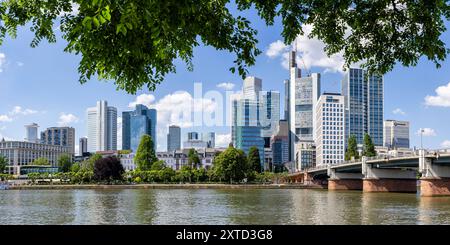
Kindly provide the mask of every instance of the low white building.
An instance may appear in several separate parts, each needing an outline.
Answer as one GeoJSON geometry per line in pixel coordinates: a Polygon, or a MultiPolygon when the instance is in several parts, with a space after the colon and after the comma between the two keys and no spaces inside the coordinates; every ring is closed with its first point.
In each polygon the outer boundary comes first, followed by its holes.
{"type": "MultiPolygon", "coordinates": [[[[183,149],[170,152],[157,152],[157,159],[164,161],[165,165],[175,170],[180,170],[184,166],[188,166],[188,156],[190,149],[183,149]]],[[[219,153],[225,149],[217,148],[203,148],[201,149],[197,149],[198,154],[201,162],[201,167],[208,169],[212,167],[213,161],[215,156],[219,153]]]]}

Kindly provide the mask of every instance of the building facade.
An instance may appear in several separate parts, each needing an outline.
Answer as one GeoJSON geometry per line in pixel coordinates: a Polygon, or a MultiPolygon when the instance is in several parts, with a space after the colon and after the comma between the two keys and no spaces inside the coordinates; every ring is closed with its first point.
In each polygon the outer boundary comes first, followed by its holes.
{"type": "Polygon", "coordinates": [[[325,93],[320,97],[316,107],[317,111],[316,116],[316,137],[315,141],[316,149],[316,165],[318,166],[341,163],[344,161],[345,151],[345,116],[344,101],[345,97],[339,94],[325,93]]]}
{"type": "Polygon", "coordinates": [[[261,91],[262,91],[262,80],[259,78],[250,76],[245,78],[243,84],[243,88],[242,93],[244,98],[247,99],[257,101],[259,100],[259,96],[261,91]]]}
{"type": "Polygon", "coordinates": [[[314,143],[302,142],[300,142],[295,145],[295,160],[294,158],[295,166],[295,171],[300,171],[315,167],[316,165],[316,148],[314,143]]]}
{"type": "Polygon", "coordinates": [[[140,142],[141,138],[144,134],[150,135],[152,138],[155,151],[157,144],[156,130],[157,122],[157,111],[154,109],[150,109],[143,105],[137,104],[134,111],[128,111],[122,112],[122,150],[130,150],[136,152],[140,142]]]}
{"type": "Polygon", "coordinates": [[[62,146],[56,145],[51,145],[36,143],[20,141],[4,141],[4,140],[0,142],[0,155],[4,156],[7,160],[7,164],[8,172],[14,174],[20,174],[20,170],[21,166],[25,166],[30,165],[38,158],[46,158],[49,162],[52,167],[58,167],[58,160],[61,155],[67,154],[71,153],[69,147],[62,146]]]}
{"type": "Polygon", "coordinates": [[[28,125],[25,125],[26,131],[26,136],[25,141],[34,143],[38,143],[39,142],[38,135],[38,131],[39,125],[35,123],[32,123],[28,125]]]}
{"type": "Polygon", "coordinates": [[[207,133],[206,133],[204,137],[203,136],[205,143],[206,141],[206,147],[209,148],[215,148],[215,133],[213,132],[209,132],[207,133]]]}
{"type": "Polygon", "coordinates": [[[409,122],[408,121],[386,120],[385,119],[383,129],[384,127],[384,138],[383,143],[384,141],[384,147],[387,147],[389,149],[406,148],[410,148],[409,122]]]}
{"type": "Polygon", "coordinates": [[[260,94],[260,105],[259,122],[261,126],[262,132],[262,136],[265,140],[265,146],[268,147],[270,146],[270,139],[276,132],[280,118],[280,93],[277,91],[262,91],[260,94]]]}
{"type": "Polygon", "coordinates": [[[277,131],[277,133],[271,137],[270,147],[272,150],[272,159],[273,165],[281,166],[282,165],[289,161],[289,132],[288,121],[286,120],[280,120],[278,124],[277,131]]]}
{"type": "Polygon", "coordinates": [[[180,127],[175,125],[171,125],[170,127],[169,125],[169,132],[167,136],[167,151],[170,152],[181,149],[181,129],[180,127]]]}
{"type": "Polygon", "coordinates": [[[365,70],[361,69],[351,68],[346,73],[342,82],[342,95],[345,96],[346,124],[346,143],[351,134],[356,137],[358,145],[363,143],[363,138],[366,133],[370,135],[375,146],[383,146],[383,102],[384,98],[383,93],[383,77],[368,74],[365,70]]]}
{"type": "Polygon", "coordinates": [[[289,93],[289,118],[290,136],[289,134],[290,142],[290,160],[295,159],[295,151],[294,147],[298,142],[313,143],[315,138],[314,134],[315,116],[316,111],[315,107],[320,94],[321,89],[320,74],[316,73],[313,73],[305,77],[301,77],[301,71],[297,66],[295,59],[296,59],[296,53],[291,50],[290,57],[290,70],[289,93]]]}
{"type": "Polygon", "coordinates": [[[41,132],[40,141],[41,144],[54,145],[64,146],[69,148],[70,149],[69,153],[72,155],[76,154],[75,153],[75,129],[71,127],[53,127],[49,128],[45,129],[47,130],[41,132]]]}
{"type": "Polygon", "coordinates": [[[88,143],[88,151],[92,152],[110,150],[117,150],[117,109],[114,107],[108,106],[107,101],[98,101],[96,107],[88,108],[87,111],[87,119],[88,143]]]}
{"type": "MultiPolygon", "coordinates": [[[[158,159],[163,161],[166,166],[170,167],[175,170],[180,170],[184,166],[188,166],[188,156],[190,149],[186,148],[170,152],[157,152],[156,154],[158,159]]],[[[201,162],[201,167],[208,169],[212,167],[213,162],[216,155],[225,150],[217,148],[216,149],[208,148],[204,148],[202,149],[198,149],[197,152],[201,162]]]]}
{"type": "Polygon", "coordinates": [[[79,140],[79,156],[82,156],[86,154],[87,152],[88,154],[88,138],[86,137],[81,137],[79,140]]]}

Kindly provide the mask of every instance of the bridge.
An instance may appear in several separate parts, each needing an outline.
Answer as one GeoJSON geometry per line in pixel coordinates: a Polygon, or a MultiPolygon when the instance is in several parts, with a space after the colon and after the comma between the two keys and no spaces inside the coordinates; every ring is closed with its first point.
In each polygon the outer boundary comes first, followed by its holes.
{"type": "Polygon", "coordinates": [[[359,160],[346,162],[334,165],[324,165],[294,173],[289,176],[290,181],[305,184],[311,184],[326,185],[329,190],[361,190],[365,192],[418,192],[417,180],[420,180],[420,192],[421,196],[437,196],[450,195],[450,150],[440,150],[430,151],[420,150],[409,156],[403,156],[397,157],[381,156],[369,158],[364,156],[359,160]]]}

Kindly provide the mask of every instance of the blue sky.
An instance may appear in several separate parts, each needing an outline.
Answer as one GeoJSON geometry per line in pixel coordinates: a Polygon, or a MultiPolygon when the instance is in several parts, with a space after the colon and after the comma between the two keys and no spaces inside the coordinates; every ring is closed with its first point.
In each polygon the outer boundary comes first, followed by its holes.
{"type": "MultiPolygon", "coordinates": [[[[97,100],[107,100],[109,104],[118,108],[119,114],[125,110],[129,110],[129,104],[137,100],[162,110],[159,116],[158,127],[158,150],[166,149],[166,129],[168,125],[174,123],[182,125],[183,139],[188,131],[197,131],[202,132],[215,131],[218,136],[217,141],[224,146],[228,143],[230,130],[229,126],[191,127],[190,122],[178,120],[176,114],[182,112],[188,102],[192,102],[194,83],[201,83],[204,91],[216,90],[224,94],[226,89],[217,86],[221,83],[230,83],[235,85],[232,91],[241,89],[242,80],[238,75],[228,72],[234,61],[234,55],[203,46],[196,48],[194,54],[194,72],[188,72],[183,64],[177,61],[177,73],[168,75],[163,83],[157,86],[156,91],[141,90],[135,95],[130,95],[123,91],[117,91],[113,83],[93,79],[86,84],[80,85],[78,79],[77,68],[79,57],[63,52],[66,43],[60,38],[56,44],[41,43],[38,48],[31,48],[32,33],[23,27],[15,40],[7,39],[0,48],[0,136],[9,139],[23,139],[25,135],[24,125],[33,122],[38,123],[42,129],[53,126],[68,125],[76,128],[76,145],[79,137],[86,136],[86,108],[94,106],[97,100]]],[[[423,58],[416,67],[407,68],[397,65],[394,70],[385,75],[385,119],[409,120],[411,124],[411,146],[420,146],[420,137],[415,133],[421,128],[427,128],[423,146],[430,148],[450,147],[450,58],[438,70],[432,63],[423,58]]],[[[282,44],[280,35],[282,28],[278,20],[274,26],[267,27],[251,10],[244,14],[251,20],[258,33],[259,47],[263,52],[257,59],[256,65],[249,68],[250,75],[262,78],[264,90],[279,90],[284,97],[283,82],[289,75],[285,67],[288,47],[282,44]]],[[[338,68],[342,59],[339,55],[329,58],[324,55],[320,41],[299,37],[297,46],[304,60],[298,59],[300,65],[306,64],[311,72],[322,72],[322,92],[339,92],[342,74],[338,68]]],[[[210,110],[222,110],[206,99],[201,101],[210,110]]],[[[445,43],[450,43],[450,35],[448,31],[442,37],[445,43]]]]}

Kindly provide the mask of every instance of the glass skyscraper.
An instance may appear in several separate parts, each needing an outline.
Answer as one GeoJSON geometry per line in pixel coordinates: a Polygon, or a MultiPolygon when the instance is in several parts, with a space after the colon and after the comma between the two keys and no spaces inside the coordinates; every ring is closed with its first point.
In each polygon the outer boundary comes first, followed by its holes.
{"type": "Polygon", "coordinates": [[[262,136],[267,140],[266,144],[270,142],[270,137],[276,133],[277,127],[280,120],[280,93],[277,91],[262,91],[260,94],[260,98],[259,100],[261,105],[259,114],[260,118],[259,122],[260,122],[262,129],[262,136]]]}
{"type": "Polygon", "coordinates": [[[375,146],[383,146],[383,98],[383,77],[368,74],[365,70],[354,68],[350,68],[348,72],[346,73],[342,82],[342,93],[345,97],[345,107],[346,111],[345,130],[346,135],[345,139],[346,143],[350,135],[354,135],[356,137],[358,144],[362,144],[364,135],[367,132],[371,137],[375,146]]]}
{"type": "Polygon", "coordinates": [[[181,149],[181,128],[178,126],[172,125],[170,126],[169,127],[169,132],[167,135],[167,151],[170,152],[181,149]]]}
{"type": "Polygon", "coordinates": [[[96,107],[88,108],[87,111],[88,151],[91,152],[113,150],[117,150],[117,109],[108,105],[107,101],[98,101],[96,107]]]}
{"type": "Polygon", "coordinates": [[[122,113],[122,150],[131,150],[135,153],[140,143],[141,137],[145,134],[149,134],[152,138],[155,151],[157,146],[156,129],[157,113],[155,109],[150,109],[143,105],[136,105],[135,111],[127,111],[122,113]]]}

